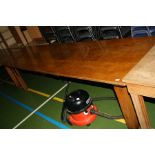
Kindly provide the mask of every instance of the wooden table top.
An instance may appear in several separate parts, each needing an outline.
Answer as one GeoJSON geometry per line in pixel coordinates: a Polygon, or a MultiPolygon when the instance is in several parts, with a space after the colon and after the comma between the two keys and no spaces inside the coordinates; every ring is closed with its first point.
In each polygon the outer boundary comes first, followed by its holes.
{"type": "Polygon", "coordinates": [[[151,48],[155,43],[155,37],[147,37],[143,38],[133,38],[113,40],[94,41],[64,44],[54,45],[56,44],[48,45],[36,46],[28,47],[17,49],[11,49],[11,51],[5,52],[0,51],[0,64],[13,67],[20,69],[37,72],[50,74],[60,76],[86,80],[98,82],[108,83],[116,85],[126,85],[122,80],[125,75],[132,69],[151,48]]]}
{"type": "Polygon", "coordinates": [[[123,81],[131,84],[136,84],[144,86],[148,86],[155,87],[155,45],[154,45],[143,58],[139,61],[136,66],[132,68],[128,74],[124,77],[123,81]]]}

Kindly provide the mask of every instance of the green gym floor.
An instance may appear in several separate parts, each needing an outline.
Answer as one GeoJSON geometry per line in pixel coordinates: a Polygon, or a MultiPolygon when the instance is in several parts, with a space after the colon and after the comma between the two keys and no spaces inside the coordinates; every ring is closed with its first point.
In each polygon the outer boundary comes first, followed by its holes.
{"type": "MultiPolygon", "coordinates": [[[[37,107],[47,99],[49,95],[51,95],[64,85],[64,80],[58,77],[54,77],[49,75],[38,74],[30,72],[20,71],[22,76],[26,82],[29,88],[29,91],[25,91],[14,86],[3,68],[0,68],[0,79],[5,80],[0,82],[0,129],[11,129],[24,118],[33,110],[37,107]]],[[[127,129],[124,119],[116,119],[114,120],[108,119],[98,116],[96,120],[89,126],[81,126],[83,127],[69,125],[68,123],[63,123],[60,118],[62,106],[62,99],[64,99],[65,93],[65,88],[56,96],[55,100],[51,100],[45,105],[37,112],[28,119],[22,124],[17,128],[22,129],[63,129],[67,128],[74,129],[127,129]]],[[[113,89],[109,85],[105,85],[97,83],[89,82],[78,80],[71,80],[71,83],[69,87],[69,92],[78,89],[82,89],[87,90],[91,97],[111,96],[115,96],[113,89]]],[[[93,102],[98,107],[99,111],[107,113],[111,115],[122,115],[119,105],[117,100],[104,100],[100,101],[93,102]]],[[[152,128],[155,128],[155,118],[154,120],[155,112],[155,99],[146,99],[145,97],[145,101],[151,122],[152,128]]]]}

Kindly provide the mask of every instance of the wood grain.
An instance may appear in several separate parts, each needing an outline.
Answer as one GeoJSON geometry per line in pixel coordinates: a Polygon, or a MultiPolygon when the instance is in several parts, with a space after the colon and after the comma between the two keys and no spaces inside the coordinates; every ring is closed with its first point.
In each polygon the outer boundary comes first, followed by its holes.
{"type": "Polygon", "coordinates": [[[5,67],[6,70],[9,75],[14,83],[15,83],[16,87],[21,88],[25,90],[27,90],[28,87],[27,86],[25,82],[21,76],[17,69],[10,67],[5,67]]]}
{"type": "Polygon", "coordinates": [[[131,95],[133,102],[140,124],[141,128],[151,128],[150,122],[148,116],[144,101],[143,96],[152,97],[154,97],[155,99],[155,46],[153,46],[141,60],[137,63],[123,79],[123,81],[127,83],[128,90],[131,95]]]}
{"type": "Polygon", "coordinates": [[[126,123],[128,127],[128,128],[132,129],[139,128],[140,125],[139,124],[137,117],[136,112],[132,103],[132,101],[129,94],[128,93],[127,89],[126,87],[122,87],[114,86],[114,89],[118,98],[119,103],[122,110],[123,115],[125,119],[126,123]]]}
{"type": "Polygon", "coordinates": [[[149,97],[155,98],[155,87],[147,86],[140,85],[134,84],[127,84],[128,88],[128,91],[133,94],[136,94],[144,96],[149,97]]]}
{"type": "Polygon", "coordinates": [[[37,26],[27,26],[27,29],[29,34],[32,39],[32,40],[40,38],[43,38],[39,29],[37,26]]]}
{"type": "Polygon", "coordinates": [[[150,49],[155,43],[155,37],[148,37],[146,38],[141,38],[131,39],[133,38],[115,40],[95,41],[84,42],[65,44],[56,44],[40,46],[27,47],[20,49],[12,49],[12,54],[6,53],[6,58],[3,53],[3,58],[0,54],[0,63],[5,66],[15,67],[20,69],[44,73],[60,76],[68,77],[99,82],[108,83],[116,85],[127,85],[121,80],[137,63],[150,49]],[[1,58],[3,60],[1,63],[1,58]]]}
{"type": "Polygon", "coordinates": [[[153,46],[148,52],[134,68],[124,77],[123,81],[128,83],[139,84],[139,85],[155,87],[155,46],[153,46]]]}
{"type": "Polygon", "coordinates": [[[142,129],[147,129],[151,128],[150,122],[148,117],[147,110],[145,106],[145,104],[142,96],[134,94],[131,93],[131,95],[135,109],[139,120],[140,126],[142,129]]]}

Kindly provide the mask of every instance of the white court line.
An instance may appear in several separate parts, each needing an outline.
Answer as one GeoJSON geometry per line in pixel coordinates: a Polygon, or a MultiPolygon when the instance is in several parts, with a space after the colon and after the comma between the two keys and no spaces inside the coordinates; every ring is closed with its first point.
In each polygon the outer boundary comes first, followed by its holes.
{"type": "Polygon", "coordinates": [[[15,129],[18,127],[30,117],[37,111],[42,107],[50,100],[55,96],[66,87],[67,87],[69,83],[67,83],[63,86],[56,92],[52,95],[39,106],[34,110],[27,116],[21,121],[16,125],[12,128],[15,129]]]}

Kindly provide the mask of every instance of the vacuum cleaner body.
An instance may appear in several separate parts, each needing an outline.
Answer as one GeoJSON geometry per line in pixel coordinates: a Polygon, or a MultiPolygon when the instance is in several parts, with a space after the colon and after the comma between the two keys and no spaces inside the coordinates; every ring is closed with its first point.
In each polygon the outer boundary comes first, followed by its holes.
{"type": "Polygon", "coordinates": [[[97,107],[94,105],[89,106],[86,110],[87,111],[81,112],[78,114],[70,114],[68,118],[69,122],[74,125],[81,126],[89,125],[95,120],[97,116],[96,114],[92,114],[91,111],[91,109],[95,109],[93,110],[97,111],[97,107]]]}
{"type": "Polygon", "coordinates": [[[84,90],[80,89],[75,91],[74,91],[67,95],[66,96],[65,101],[63,105],[61,116],[62,121],[67,122],[73,125],[82,126],[89,125],[95,120],[97,116],[100,116],[109,119],[121,119],[123,118],[122,114],[121,116],[113,116],[106,113],[100,112],[96,106],[96,105],[93,104],[93,101],[97,101],[105,99],[117,99],[113,97],[101,97],[93,98],[93,99],[89,97],[89,94],[84,90]]]}
{"type": "Polygon", "coordinates": [[[92,114],[91,111],[92,110],[98,111],[97,110],[97,108],[94,104],[93,106],[92,100],[89,96],[89,95],[85,90],[81,90],[81,89],[70,93],[70,94],[66,96],[65,101],[63,105],[62,114],[62,120],[64,121],[68,121],[70,124],[80,126],[90,125],[96,118],[97,116],[96,114],[92,114]]]}

